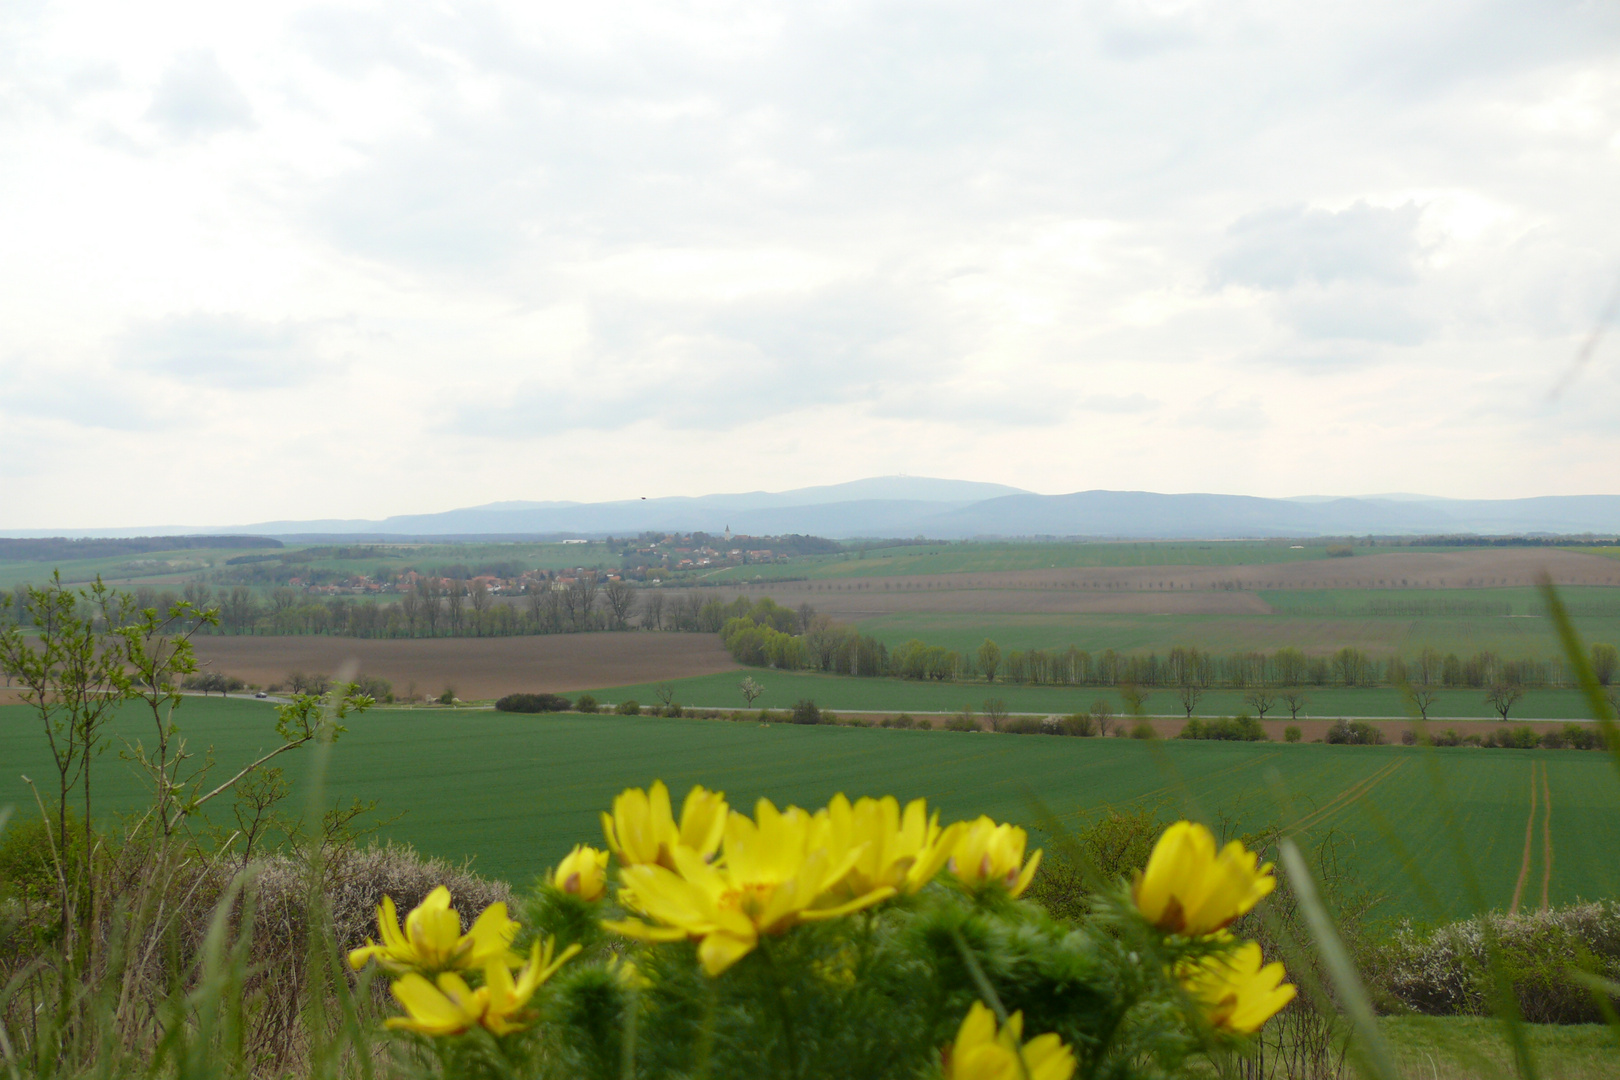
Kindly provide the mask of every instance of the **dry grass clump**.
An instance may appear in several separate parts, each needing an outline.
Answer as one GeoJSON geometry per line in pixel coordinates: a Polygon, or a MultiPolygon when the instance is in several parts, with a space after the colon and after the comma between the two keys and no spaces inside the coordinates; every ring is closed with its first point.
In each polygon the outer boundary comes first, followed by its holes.
{"type": "MultiPolygon", "coordinates": [[[[244,1057],[266,1076],[299,1071],[310,1054],[309,1008],[312,993],[326,998],[332,971],[358,986],[346,963],[346,952],[377,936],[378,906],[385,895],[393,898],[402,917],[439,884],[449,887],[466,926],[490,903],[512,900],[507,884],[482,879],[461,865],[419,855],[406,845],[330,849],[318,871],[303,857],[277,853],[253,860],[242,875],[239,895],[225,908],[229,938],[246,952],[246,976],[240,986],[244,1057]],[[325,906],[330,923],[311,927],[311,883],[320,882],[317,906],[325,906]]],[[[205,859],[194,853],[161,872],[148,864],[146,881],[122,880],[139,859],[111,859],[103,871],[126,870],[101,886],[102,895],[140,899],[99,905],[83,936],[92,945],[78,977],[103,988],[101,1010],[128,1052],[142,1058],[162,1037],[175,996],[196,989],[210,927],[242,868],[237,864],[205,859]],[[162,896],[150,892],[156,881],[163,882],[162,896]]],[[[2,1006],[12,1029],[50,1040],[31,1013],[52,996],[61,963],[40,953],[39,942],[49,939],[57,917],[56,907],[13,895],[0,906],[0,985],[11,983],[14,991],[2,1006]]],[[[386,983],[377,980],[360,1006],[382,1006],[386,983]]]]}

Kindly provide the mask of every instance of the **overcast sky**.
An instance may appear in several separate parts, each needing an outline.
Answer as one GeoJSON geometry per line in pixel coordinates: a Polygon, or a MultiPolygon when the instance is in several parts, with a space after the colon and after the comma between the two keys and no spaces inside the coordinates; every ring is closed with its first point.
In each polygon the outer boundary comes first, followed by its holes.
{"type": "Polygon", "coordinates": [[[1572,368],[1620,285],[1620,5],[1605,2],[1399,2],[733,3],[0,3],[0,528],[207,524],[428,512],[504,499],[597,499],[785,488],[896,473],[991,480],[1049,493],[1101,488],[1281,495],[1410,491],[1474,498],[1620,492],[1620,327],[1572,368]]]}

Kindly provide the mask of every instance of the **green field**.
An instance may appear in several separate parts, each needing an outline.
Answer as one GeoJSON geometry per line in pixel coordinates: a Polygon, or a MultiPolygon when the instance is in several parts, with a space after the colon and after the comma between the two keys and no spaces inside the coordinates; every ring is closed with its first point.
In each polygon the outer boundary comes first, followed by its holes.
{"type": "Polygon", "coordinates": [[[275,553],[270,549],[189,549],[98,558],[45,561],[29,560],[0,560],[0,588],[8,589],[18,584],[42,584],[50,578],[53,569],[59,569],[64,583],[88,583],[98,575],[109,583],[125,585],[156,579],[192,578],[215,567],[223,567],[227,559],[247,555],[275,553]]]}
{"type": "MultiPolygon", "coordinates": [[[[1118,712],[1124,712],[1120,697],[1113,688],[1036,686],[1001,683],[917,681],[891,678],[862,678],[812,673],[751,669],[744,671],[692,677],[661,684],[645,683],[594,690],[592,695],[604,702],[634,700],[645,706],[656,704],[659,685],[674,687],[676,702],[689,707],[743,709],[746,704],[737,687],[743,677],[751,677],[765,689],[752,708],[785,709],[802,699],[814,700],[821,708],[854,712],[955,712],[968,705],[981,712],[985,699],[1000,699],[1011,712],[1061,714],[1076,712],[1102,698],[1118,712]]],[[[1403,698],[1394,688],[1306,687],[1308,701],[1299,718],[1374,717],[1404,718],[1410,715],[1403,698]]],[[[1514,722],[1521,718],[1580,720],[1589,716],[1578,690],[1551,689],[1528,691],[1509,717],[1514,722]]],[[[1430,717],[1498,719],[1484,702],[1484,691],[1476,689],[1442,689],[1430,717]]],[[[1243,702],[1242,690],[1211,690],[1199,701],[1194,716],[1226,716],[1254,710],[1243,702]]],[[[1152,689],[1144,706],[1150,715],[1180,715],[1182,711],[1174,688],[1152,689]]],[[[1287,708],[1278,704],[1267,719],[1287,718],[1287,708]]]]}
{"type": "MultiPolygon", "coordinates": [[[[571,715],[515,716],[484,711],[376,711],[358,718],[332,752],[329,795],[379,799],[382,813],[406,812],[386,833],[432,855],[471,859],[484,874],[522,882],[562,855],[574,841],[599,839],[598,813],[621,788],[663,777],[678,793],[695,781],[725,790],[740,807],[765,794],[780,802],[817,805],[836,792],[929,797],[950,819],[983,812],[1014,821],[1035,822],[1037,800],[1067,822],[1107,805],[1143,804],[1248,829],[1287,823],[1313,838],[1337,829],[1347,840],[1359,880],[1385,897],[1382,913],[1452,918],[1471,909],[1452,848],[1460,840],[1489,905],[1506,906],[1520,870],[1532,763],[1545,763],[1553,802],[1551,829],[1556,856],[1548,899],[1555,903],[1620,893],[1620,788],[1607,755],[1566,751],[1419,750],[1395,747],[1148,742],[571,715]]],[[[223,764],[243,760],[270,740],[271,709],[251,701],[187,701],[182,710],[195,750],[210,744],[223,764]]],[[[23,707],[0,708],[0,803],[33,805],[19,774],[45,779],[50,767],[39,733],[23,707]]],[[[102,807],[133,807],[143,789],[113,753],[97,765],[102,807]]],[[[301,777],[311,759],[307,752],[289,762],[289,776],[301,777]]],[[[1533,873],[1539,903],[1540,862],[1533,873]]]]}
{"type": "Polygon", "coordinates": [[[728,567],[702,576],[705,582],[872,577],[1071,568],[1154,566],[1226,566],[1283,563],[1327,558],[1327,546],[1321,542],[1282,542],[1061,542],[942,543],[857,550],[838,555],[804,557],[785,564],[728,567]]]}
{"type": "MultiPolygon", "coordinates": [[[[1314,655],[1328,654],[1349,645],[1381,658],[1396,655],[1412,658],[1426,646],[1467,656],[1485,649],[1507,659],[1553,659],[1562,653],[1545,619],[1537,617],[1466,616],[1272,615],[1034,614],[928,612],[885,615],[860,621],[857,628],[893,647],[913,638],[965,653],[976,648],[987,636],[1006,649],[1066,649],[1071,645],[1095,654],[1110,648],[1121,653],[1157,651],[1161,656],[1174,646],[1192,646],[1219,654],[1254,651],[1270,652],[1292,645],[1314,655]]],[[[1578,615],[1573,619],[1584,640],[1620,643],[1620,615],[1601,617],[1578,615]]]]}
{"type": "Polygon", "coordinates": [[[617,566],[620,561],[600,541],[586,544],[538,543],[375,544],[358,542],[350,544],[288,545],[283,548],[200,548],[81,559],[0,561],[0,590],[21,583],[41,584],[58,568],[64,582],[85,583],[100,575],[105,581],[123,586],[157,582],[168,583],[200,577],[212,583],[216,575],[237,569],[226,564],[229,559],[256,556],[287,556],[314,549],[316,556],[296,559],[296,567],[367,574],[380,567],[398,571],[411,567],[421,570],[461,567],[472,569],[491,564],[514,564],[524,569],[562,570],[577,567],[617,566]]]}

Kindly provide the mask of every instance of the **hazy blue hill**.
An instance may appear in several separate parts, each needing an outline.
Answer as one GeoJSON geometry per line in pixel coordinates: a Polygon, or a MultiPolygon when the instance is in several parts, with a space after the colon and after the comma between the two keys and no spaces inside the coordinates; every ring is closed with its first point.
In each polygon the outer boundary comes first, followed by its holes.
{"type": "Polygon", "coordinates": [[[1620,496],[1565,496],[1512,500],[1429,500],[1342,498],[1321,500],[1275,499],[1209,494],[1162,494],[1147,492],[1090,491],[1057,496],[1023,495],[1001,497],[947,512],[923,522],[921,531],[937,536],[1016,535],[1165,538],[1213,538],[1388,534],[1400,535],[1466,533],[1480,534],[1617,532],[1620,528],[1620,496]]]}
{"type": "MultiPolygon", "coordinates": [[[[294,537],[465,537],[482,536],[633,535],[645,530],[722,531],[754,535],[805,533],[837,538],[925,536],[944,539],[971,537],[1225,538],[1443,534],[1620,533],[1620,495],[1558,496],[1508,500],[1459,500],[1407,495],[1348,498],[1317,496],[1276,499],[1206,493],[1175,494],[1098,490],[1044,496],[997,484],[919,477],[891,476],[778,492],[731,493],[696,497],[657,497],[596,503],[507,501],[436,513],[393,516],[382,520],[339,519],[265,522],[235,527],[165,528],[163,534],[207,533],[294,537]]],[[[153,536],[153,529],[122,528],[105,530],[15,531],[16,536],[153,536]]]]}

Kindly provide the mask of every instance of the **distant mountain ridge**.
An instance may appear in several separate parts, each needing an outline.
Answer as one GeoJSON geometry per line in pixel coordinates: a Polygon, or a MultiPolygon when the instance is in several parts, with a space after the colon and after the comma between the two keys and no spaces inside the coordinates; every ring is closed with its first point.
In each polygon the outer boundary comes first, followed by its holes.
{"type": "Polygon", "coordinates": [[[597,503],[506,501],[437,513],[393,516],[382,520],[339,519],[265,522],[231,527],[46,531],[11,531],[14,536],[138,536],[165,533],[247,534],[293,538],[512,537],[634,535],[643,531],[731,531],[747,535],[814,534],[838,539],[927,537],[941,539],[1044,536],[1085,538],[1224,539],[1369,535],[1567,535],[1620,533],[1620,495],[1553,496],[1502,500],[1462,500],[1403,494],[1356,498],[1313,496],[1282,499],[1217,494],[1095,490],[1046,496],[1000,484],[895,475],[788,491],[650,498],[597,503]]]}

